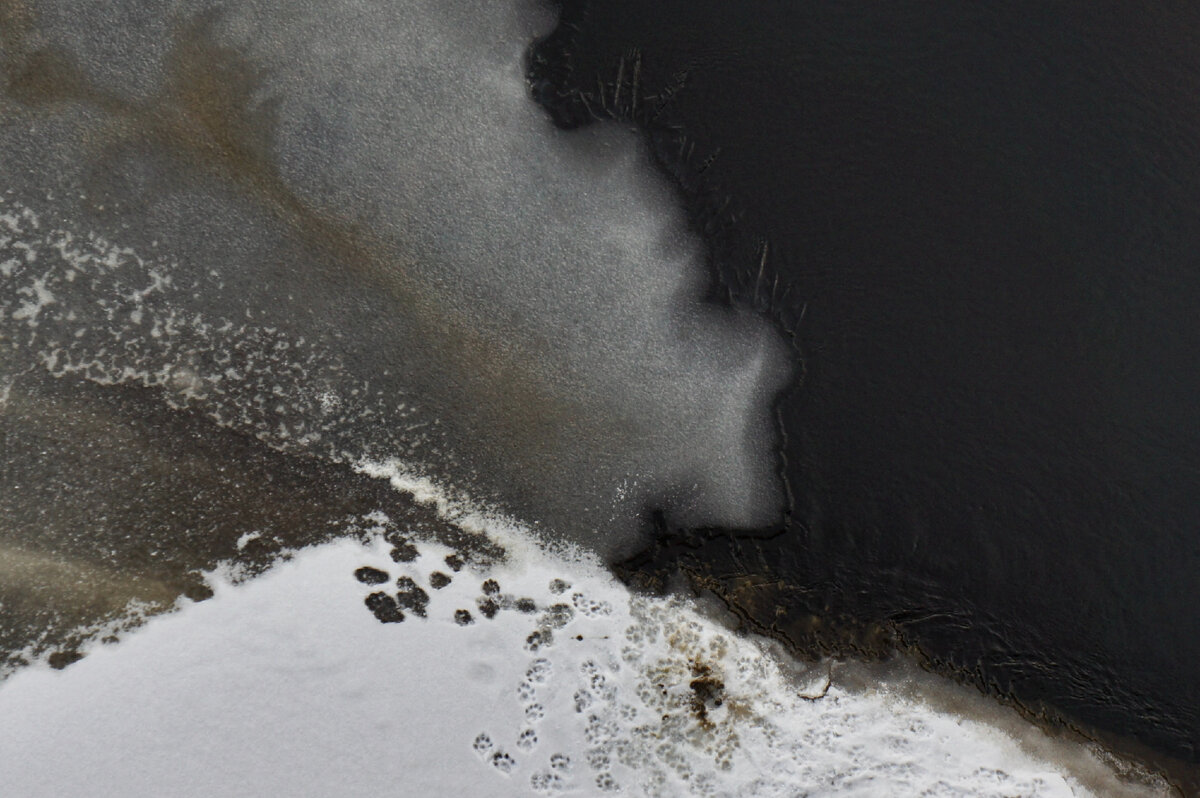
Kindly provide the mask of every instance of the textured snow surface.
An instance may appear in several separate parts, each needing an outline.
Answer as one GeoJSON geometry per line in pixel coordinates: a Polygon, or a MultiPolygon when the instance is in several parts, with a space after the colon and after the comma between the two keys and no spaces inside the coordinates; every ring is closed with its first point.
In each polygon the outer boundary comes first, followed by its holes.
{"type": "Polygon", "coordinates": [[[118,646],[97,644],[85,659],[63,671],[28,668],[0,686],[0,767],[9,796],[234,796],[291,795],[514,796],[535,794],[684,796],[910,795],[1065,796],[1092,794],[991,726],[938,711],[884,687],[857,693],[826,682],[826,665],[790,678],[764,642],[731,634],[684,601],[636,598],[594,564],[549,554],[508,538],[509,561],[484,572],[462,564],[441,544],[413,540],[416,557],[396,563],[383,539],[341,541],[303,551],[262,578],[238,584],[231,573],[212,574],[215,597],[154,620],[118,646]]]}

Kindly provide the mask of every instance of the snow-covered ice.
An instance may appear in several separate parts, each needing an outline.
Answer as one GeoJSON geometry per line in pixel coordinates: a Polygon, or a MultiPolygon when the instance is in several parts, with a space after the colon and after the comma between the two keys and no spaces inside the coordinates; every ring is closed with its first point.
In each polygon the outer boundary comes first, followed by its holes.
{"type": "Polygon", "coordinates": [[[63,671],[33,666],[0,685],[0,766],[6,794],[25,796],[314,796],[367,794],[410,796],[640,795],[657,796],[1001,796],[1078,796],[1095,794],[1071,775],[989,723],[945,712],[886,684],[863,691],[828,681],[829,666],[788,663],[765,641],[731,633],[691,601],[634,596],[587,557],[543,551],[511,531],[499,530],[508,559],[484,569],[438,542],[349,538],[299,552],[264,576],[240,583],[233,572],[211,574],[215,597],[153,620],[119,645],[95,644],[84,659],[63,671]]]}

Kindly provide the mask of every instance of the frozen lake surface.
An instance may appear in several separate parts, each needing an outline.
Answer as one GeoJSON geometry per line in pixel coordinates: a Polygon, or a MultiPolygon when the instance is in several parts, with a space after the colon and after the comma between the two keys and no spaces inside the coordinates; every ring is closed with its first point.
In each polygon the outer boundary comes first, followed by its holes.
{"type": "MultiPolygon", "coordinates": [[[[262,577],[236,584],[226,570],[210,574],[215,597],[153,620],[118,645],[94,644],[84,659],[62,672],[43,666],[19,672],[0,689],[0,764],[8,791],[21,796],[221,796],[373,794],[405,796],[461,795],[838,796],[1058,796],[1167,794],[1120,784],[1096,756],[1073,743],[1055,742],[1005,709],[974,719],[929,702],[928,689],[903,680],[853,687],[826,663],[806,667],[786,661],[767,641],[734,635],[686,600],[635,597],[593,563],[546,553],[510,531],[500,537],[511,555],[506,563],[487,569],[459,565],[448,546],[415,540],[407,562],[394,562],[390,544],[368,530],[366,543],[356,537],[303,550],[262,577]],[[367,596],[400,596],[399,614],[382,611],[383,625],[364,603],[367,596]]],[[[962,695],[961,706],[978,710],[982,698],[962,695]]]]}

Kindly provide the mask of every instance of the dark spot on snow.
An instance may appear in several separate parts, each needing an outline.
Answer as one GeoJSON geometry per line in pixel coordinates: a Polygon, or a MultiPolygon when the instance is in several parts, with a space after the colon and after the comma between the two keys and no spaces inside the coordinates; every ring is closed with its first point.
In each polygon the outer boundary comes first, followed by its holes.
{"type": "Polygon", "coordinates": [[[413,543],[403,540],[396,543],[392,549],[390,554],[393,561],[398,563],[405,562],[412,562],[420,555],[413,543]]]}
{"type": "Polygon", "coordinates": [[[482,583],[481,588],[484,594],[491,595],[497,595],[500,591],[500,585],[495,579],[488,579],[482,583]]]}
{"type": "Polygon", "coordinates": [[[515,608],[522,613],[532,613],[536,611],[537,607],[535,601],[531,598],[521,598],[516,600],[515,604],[515,608]]]}
{"type": "Polygon", "coordinates": [[[213,597],[214,593],[212,589],[206,584],[198,583],[185,586],[182,592],[185,597],[195,602],[201,602],[213,597]]]}
{"type": "Polygon", "coordinates": [[[387,572],[371,567],[364,566],[357,569],[354,574],[357,580],[365,584],[375,585],[387,582],[390,578],[387,572]]]}
{"type": "Polygon", "coordinates": [[[405,617],[394,598],[383,592],[375,592],[365,598],[364,603],[381,623],[395,623],[402,622],[405,617]]]}
{"type": "Polygon", "coordinates": [[[691,671],[693,678],[689,684],[692,692],[690,699],[690,705],[692,712],[698,720],[703,728],[711,729],[714,725],[708,716],[709,708],[718,708],[724,703],[725,686],[722,680],[713,674],[712,668],[706,664],[694,660],[691,664],[691,671]]]}
{"type": "Polygon", "coordinates": [[[495,617],[499,609],[498,605],[493,599],[487,598],[480,598],[477,602],[477,606],[484,617],[491,619],[495,617]]]}
{"type": "Polygon", "coordinates": [[[464,564],[464,562],[460,555],[456,554],[451,554],[445,557],[445,562],[452,571],[457,572],[461,570],[464,564]]]}
{"type": "Polygon", "coordinates": [[[430,575],[429,580],[430,586],[435,589],[442,589],[451,583],[451,577],[444,573],[435,571],[430,575]]]}
{"type": "Polygon", "coordinates": [[[398,604],[402,607],[410,610],[415,614],[421,617],[426,617],[426,611],[429,601],[428,593],[407,576],[401,576],[396,583],[398,590],[396,598],[398,604]]]}
{"type": "Polygon", "coordinates": [[[65,668],[69,665],[83,658],[83,654],[74,650],[68,650],[66,651],[58,651],[49,655],[48,662],[52,668],[60,670],[65,668]]]}
{"type": "Polygon", "coordinates": [[[456,609],[454,617],[456,623],[461,626],[466,626],[474,623],[474,619],[469,611],[465,609],[456,609]]]}
{"type": "Polygon", "coordinates": [[[553,645],[553,633],[548,629],[537,629],[528,636],[525,643],[525,649],[531,653],[535,653],[541,649],[553,645]]]}
{"type": "Polygon", "coordinates": [[[559,578],[554,578],[549,584],[550,591],[555,594],[561,594],[567,591],[572,585],[568,582],[559,578]]]}

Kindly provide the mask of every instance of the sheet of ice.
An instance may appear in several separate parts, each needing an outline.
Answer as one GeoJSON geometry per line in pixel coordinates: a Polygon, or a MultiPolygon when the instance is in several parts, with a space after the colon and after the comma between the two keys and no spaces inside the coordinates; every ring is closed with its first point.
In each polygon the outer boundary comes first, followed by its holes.
{"type": "Polygon", "coordinates": [[[214,598],[154,620],[119,646],[97,644],[85,659],[63,671],[28,668],[0,687],[0,766],[6,794],[28,796],[484,795],[819,796],[1082,796],[1089,791],[988,724],[944,713],[886,687],[859,693],[826,681],[824,666],[797,681],[762,641],[732,635],[684,601],[635,598],[593,564],[540,551],[516,538],[504,538],[510,561],[485,573],[461,564],[440,544],[419,541],[397,563],[382,539],[341,541],[301,552],[265,576],[237,585],[228,574],[213,574],[214,598]]]}
{"type": "Polygon", "coordinates": [[[392,3],[181,0],[176,3],[32,0],[12,37],[11,70],[40,49],[73,75],[53,103],[0,106],[0,192],[14,192],[4,214],[24,203],[54,225],[0,239],[0,334],[32,340],[21,352],[56,365],[61,350],[111,378],[159,381],[204,411],[297,444],[328,421],[297,383],[297,372],[320,364],[330,396],[370,391],[371,423],[345,423],[339,447],[366,455],[423,462],[563,534],[589,535],[595,547],[633,536],[646,503],[664,505],[683,523],[755,526],[776,521],[784,501],[773,460],[770,403],[787,378],[785,344],[763,318],[707,304],[703,248],[634,132],[613,125],[571,135],[556,129],[529,96],[524,74],[524,51],[552,23],[550,3],[413,0],[392,3]],[[77,256],[125,277],[95,282],[71,260],[77,256]],[[34,248],[45,264],[23,265],[13,247],[34,248]],[[145,280],[151,267],[172,283],[159,290],[145,280]],[[114,281],[134,290],[113,295],[114,281]]]}

